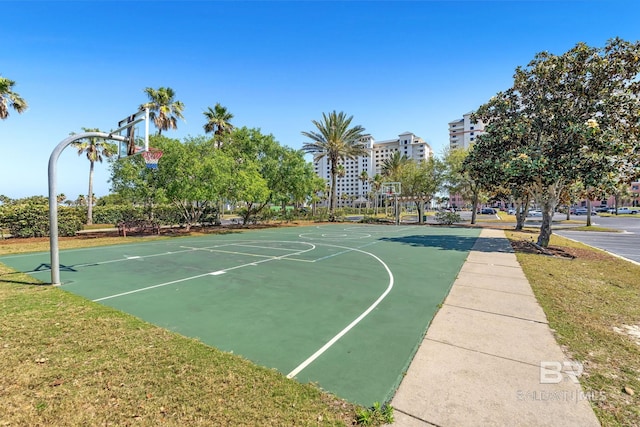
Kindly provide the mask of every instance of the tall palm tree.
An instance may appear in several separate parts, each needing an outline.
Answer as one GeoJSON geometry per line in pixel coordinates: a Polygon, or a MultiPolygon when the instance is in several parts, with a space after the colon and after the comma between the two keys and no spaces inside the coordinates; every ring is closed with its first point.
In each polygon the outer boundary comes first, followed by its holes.
{"type": "Polygon", "coordinates": [[[382,169],[382,176],[388,178],[393,179],[398,176],[403,166],[411,160],[405,155],[401,155],[400,151],[395,151],[392,156],[388,158],[383,162],[382,169]]]}
{"type": "Polygon", "coordinates": [[[161,135],[162,130],[177,129],[177,119],[184,119],[182,112],[184,109],[184,104],[180,101],[174,100],[175,96],[175,92],[169,87],[162,87],[155,89],[148,87],[144,90],[150,101],[141,105],[140,109],[148,108],[150,113],[149,116],[158,130],[158,135],[161,135]]]}
{"type": "MultiPolygon", "coordinates": [[[[71,143],[77,150],[78,155],[86,154],[86,156],[90,163],[89,177],[88,196],[87,225],[91,225],[93,220],[92,216],[93,198],[93,180],[95,161],[102,162],[104,157],[109,158],[117,153],[117,149],[115,145],[95,137],[91,137],[71,143]]],[[[84,132],[100,132],[100,130],[96,128],[82,128],[84,132]]]]}
{"type": "Polygon", "coordinates": [[[354,159],[367,153],[367,149],[360,141],[365,129],[359,125],[350,127],[353,116],[347,117],[344,112],[337,113],[335,110],[327,114],[323,113],[323,117],[321,121],[312,120],[318,131],[302,132],[303,135],[311,140],[303,145],[302,150],[309,154],[313,154],[316,161],[326,157],[329,163],[331,180],[329,210],[329,221],[335,221],[336,192],[336,178],[340,160],[354,159]]]}
{"type": "Polygon", "coordinates": [[[379,192],[382,186],[382,185],[384,178],[379,174],[375,174],[373,178],[370,179],[370,183],[372,187],[372,192],[375,196],[375,215],[379,214],[378,213],[379,197],[379,192]]]}
{"type": "Polygon", "coordinates": [[[226,110],[228,109],[217,102],[214,108],[208,107],[208,110],[203,113],[207,120],[207,122],[204,126],[205,133],[214,133],[214,138],[218,149],[222,144],[223,136],[229,133],[233,130],[233,126],[229,121],[235,116],[226,110]]]}
{"type": "Polygon", "coordinates": [[[20,97],[21,96],[12,90],[15,82],[7,78],[0,76],[0,119],[5,120],[9,115],[9,108],[11,108],[17,112],[20,113],[24,112],[28,106],[26,101],[20,97]]]}
{"type": "MultiPolygon", "coordinates": [[[[359,179],[361,182],[362,183],[363,195],[367,195],[366,194],[364,191],[364,186],[366,182],[367,184],[369,178],[368,173],[366,170],[362,170],[359,176],[359,179]]],[[[360,209],[361,209],[361,201],[359,205],[360,209]]],[[[368,201],[367,204],[368,206],[368,201]]]]}

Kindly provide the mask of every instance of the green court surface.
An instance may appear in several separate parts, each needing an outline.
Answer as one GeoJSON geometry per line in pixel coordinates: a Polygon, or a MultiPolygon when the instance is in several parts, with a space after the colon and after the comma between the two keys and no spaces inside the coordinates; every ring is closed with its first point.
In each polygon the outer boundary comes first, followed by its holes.
{"type": "MultiPolygon", "coordinates": [[[[369,406],[374,402],[384,402],[392,397],[438,307],[442,303],[479,233],[478,229],[438,227],[341,224],[245,231],[240,233],[148,241],[132,244],[60,251],[62,289],[134,315],[149,322],[275,369],[302,382],[314,382],[324,389],[353,402],[369,406]]],[[[46,282],[50,280],[49,253],[35,253],[0,257],[0,262],[46,282]]]]}

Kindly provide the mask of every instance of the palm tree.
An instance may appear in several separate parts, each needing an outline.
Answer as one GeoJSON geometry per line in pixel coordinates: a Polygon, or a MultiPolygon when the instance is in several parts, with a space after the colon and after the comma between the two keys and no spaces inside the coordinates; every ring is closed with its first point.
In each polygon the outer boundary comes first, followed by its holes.
{"type": "Polygon", "coordinates": [[[26,101],[20,97],[20,95],[12,91],[15,82],[7,78],[0,76],[0,119],[6,119],[9,115],[9,107],[19,113],[24,112],[28,106],[26,101]]]}
{"type": "Polygon", "coordinates": [[[350,127],[353,116],[347,117],[344,112],[337,113],[335,110],[328,114],[323,113],[323,117],[321,121],[312,120],[318,131],[304,132],[301,133],[312,141],[303,145],[302,150],[314,155],[314,162],[326,157],[329,163],[331,180],[329,210],[329,221],[335,221],[336,192],[336,178],[338,171],[338,165],[341,160],[354,159],[367,153],[367,149],[360,141],[365,129],[359,125],[350,127]]]}
{"type": "MultiPolygon", "coordinates": [[[[368,183],[368,173],[366,170],[362,170],[359,176],[359,180],[363,183],[362,184],[363,195],[367,193],[364,192],[364,186],[367,181],[368,183]]],[[[362,203],[360,202],[359,207],[361,210],[361,205],[362,203]]]]}
{"type": "Polygon", "coordinates": [[[401,155],[400,151],[395,151],[392,156],[388,158],[383,162],[382,169],[382,174],[384,177],[393,179],[393,178],[398,176],[400,171],[404,165],[411,160],[405,155],[401,155]]]}
{"type": "Polygon", "coordinates": [[[370,179],[370,183],[372,187],[372,191],[376,198],[375,201],[375,215],[377,216],[378,212],[379,198],[379,192],[382,186],[383,181],[383,177],[379,174],[375,174],[373,178],[370,179]]]}
{"type": "Polygon", "coordinates": [[[218,149],[222,144],[222,139],[224,135],[229,133],[233,130],[233,126],[229,121],[235,116],[226,110],[228,109],[217,102],[214,108],[208,107],[208,110],[203,113],[207,120],[207,123],[203,126],[206,133],[214,132],[214,140],[218,149]]]}
{"type": "MultiPolygon", "coordinates": [[[[78,155],[86,154],[86,156],[90,163],[88,195],[87,225],[92,225],[93,190],[93,184],[94,166],[96,161],[102,162],[104,157],[109,158],[117,153],[117,148],[112,144],[94,137],[90,137],[71,143],[78,151],[78,155]]],[[[84,132],[100,132],[100,129],[82,128],[84,132]]]]}
{"type": "Polygon", "coordinates": [[[158,90],[148,87],[144,90],[150,101],[141,105],[140,109],[148,108],[150,113],[149,116],[158,130],[158,135],[161,135],[162,130],[177,129],[177,119],[184,119],[182,112],[184,109],[184,104],[180,101],[175,101],[175,92],[170,87],[160,87],[158,90]]]}

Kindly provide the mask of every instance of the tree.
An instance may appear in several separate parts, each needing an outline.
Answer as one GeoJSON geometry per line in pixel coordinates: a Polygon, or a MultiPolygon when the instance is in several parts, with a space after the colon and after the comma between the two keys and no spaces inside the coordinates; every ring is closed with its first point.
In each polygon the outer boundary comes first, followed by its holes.
{"type": "Polygon", "coordinates": [[[186,139],[184,143],[174,140],[166,140],[162,147],[164,154],[162,160],[162,167],[158,169],[158,183],[164,190],[167,198],[180,209],[187,229],[193,225],[201,222],[205,214],[212,209],[216,209],[218,217],[222,203],[227,200],[247,200],[247,198],[259,196],[266,191],[266,184],[260,175],[256,164],[249,161],[239,161],[236,157],[225,151],[212,149],[210,142],[201,137],[186,139]]]}
{"type": "Polygon", "coordinates": [[[184,104],[180,101],[175,101],[175,92],[170,87],[162,87],[155,89],[148,87],[144,90],[150,101],[141,105],[140,109],[148,108],[150,112],[150,118],[154,123],[160,136],[163,130],[177,129],[177,119],[184,119],[182,113],[184,109],[184,104]]]}
{"type": "Polygon", "coordinates": [[[335,110],[327,114],[323,113],[322,121],[311,120],[318,130],[307,132],[303,131],[302,135],[312,140],[304,144],[302,150],[307,153],[313,154],[316,161],[326,157],[329,164],[331,180],[329,206],[329,221],[335,221],[336,191],[336,185],[337,167],[341,160],[354,159],[367,153],[367,148],[360,142],[365,129],[360,124],[350,128],[353,116],[347,117],[344,112],[337,113],[335,110]]]}
{"type": "Polygon", "coordinates": [[[477,159],[500,165],[510,178],[517,177],[519,185],[528,185],[544,215],[537,243],[544,247],[548,246],[551,234],[551,220],[564,188],[579,179],[588,187],[598,187],[606,174],[630,163],[638,167],[640,129],[637,124],[640,113],[639,83],[637,77],[640,71],[640,42],[633,44],[617,39],[608,42],[604,48],[598,49],[580,43],[563,55],[554,55],[546,52],[538,53],[527,66],[516,68],[513,87],[496,95],[476,113],[487,125],[475,148],[478,152],[477,159]]]}
{"type": "Polygon", "coordinates": [[[27,102],[17,93],[13,91],[13,86],[15,85],[15,81],[9,79],[4,77],[0,76],[0,119],[5,120],[9,115],[9,110],[10,108],[14,110],[18,113],[23,113],[28,107],[27,102]]]}
{"type": "Polygon", "coordinates": [[[221,151],[227,152],[239,162],[247,164],[254,164],[266,187],[266,192],[254,192],[251,198],[247,195],[235,200],[242,200],[246,202],[246,207],[243,211],[243,222],[247,223],[251,218],[257,216],[273,203],[279,203],[284,209],[288,203],[301,203],[312,196],[317,180],[311,164],[305,161],[303,152],[281,146],[272,135],[263,135],[259,130],[242,127],[233,131],[227,144],[222,146],[221,151]]]}
{"type": "MultiPolygon", "coordinates": [[[[147,168],[142,156],[136,155],[110,161],[111,176],[110,180],[111,184],[111,191],[117,195],[118,200],[144,206],[149,218],[153,218],[153,206],[159,203],[166,202],[166,193],[162,184],[159,180],[159,174],[154,172],[162,171],[164,166],[159,166],[158,170],[154,170],[147,168]]],[[[150,138],[150,145],[165,151],[165,146],[169,146],[173,141],[180,142],[158,135],[152,135],[150,138]]],[[[163,155],[162,163],[165,160],[163,155]]]]}
{"type": "Polygon", "coordinates": [[[222,145],[224,136],[229,134],[233,129],[233,125],[229,122],[234,116],[224,107],[220,103],[216,103],[214,109],[208,106],[208,110],[203,113],[207,120],[204,126],[205,133],[214,133],[214,138],[218,149],[222,145]]]}
{"type": "MultiPolygon", "coordinates": [[[[368,172],[366,170],[362,170],[359,176],[359,180],[361,181],[364,191],[364,184],[368,182],[369,178],[368,172]]],[[[362,203],[360,201],[359,208],[360,209],[361,209],[361,205],[362,203]]],[[[363,193],[363,195],[366,199],[366,193],[363,193]]],[[[367,200],[367,204],[368,206],[368,202],[367,200]]]]}
{"type": "Polygon", "coordinates": [[[381,172],[383,177],[393,180],[396,180],[397,176],[400,174],[402,169],[410,160],[406,155],[401,155],[400,151],[395,151],[392,156],[386,159],[383,163],[381,172]]]}
{"type": "Polygon", "coordinates": [[[397,174],[396,177],[401,184],[401,196],[405,197],[411,200],[415,203],[418,214],[418,222],[423,223],[424,204],[432,199],[435,195],[442,187],[444,175],[444,166],[443,162],[433,157],[417,162],[415,161],[409,161],[404,164],[397,174]]]}
{"type": "MultiPolygon", "coordinates": [[[[87,201],[88,205],[87,214],[87,225],[91,225],[93,222],[93,206],[94,202],[93,197],[93,182],[95,161],[102,162],[104,157],[109,158],[117,153],[117,146],[99,138],[94,137],[90,137],[71,143],[77,150],[78,155],[86,154],[86,156],[90,163],[88,189],[88,197],[87,201]]],[[[82,128],[84,132],[101,132],[98,128],[82,128]]]]}
{"type": "Polygon", "coordinates": [[[372,192],[375,197],[375,213],[374,213],[377,217],[379,204],[379,193],[381,189],[384,178],[379,174],[375,174],[373,178],[370,179],[371,189],[372,187],[372,192]]]}

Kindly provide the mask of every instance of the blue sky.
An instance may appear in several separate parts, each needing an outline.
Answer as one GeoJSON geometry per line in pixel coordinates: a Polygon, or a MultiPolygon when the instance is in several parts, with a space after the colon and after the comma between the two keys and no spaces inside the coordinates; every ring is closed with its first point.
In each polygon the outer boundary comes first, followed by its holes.
{"type": "MultiPolygon", "coordinates": [[[[24,114],[11,113],[8,119],[0,122],[0,193],[13,198],[47,194],[47,165],[52,149],[72,132],[80,132],[83,127],[109,130],[146,100],[143,88],[169,86],[185,105],[185,121],[165,135],[178,138],[203,134],[204,111],[218,101],[234,114],[233,125],[260,128],[264,134],[272,134],[283,145],[298,149],[305,141],[300,132],[314,130],[311,121],[332,110],[344,111],[378,140],[390,139],[407,130],[427,140],[438,154],[448,143],[448,122],[478,107],[498,91],[509,88],[515,67],[527,64],[538,51],[562,54],[579,42],[602,47],[608,39],[618,36],[630,41],[640,40],[640,2],[634,1],[347,1],[247,1],[22,1],[1,1],[3,19],[0,28],[0,74],[17,82],[15,89],[30,105],[24,114]]],[[[59,160],[58,192],[72,199],[87,192],[89,162],[68,147],[59,160]]],[[[107,162],[96,167],[94,193],[100,197],[109,193],[107,162]]]]}

